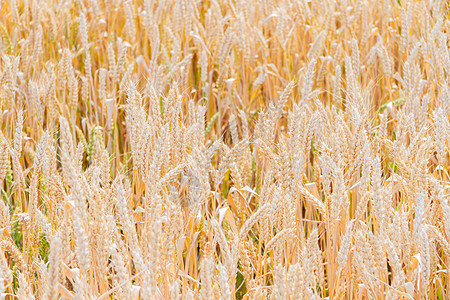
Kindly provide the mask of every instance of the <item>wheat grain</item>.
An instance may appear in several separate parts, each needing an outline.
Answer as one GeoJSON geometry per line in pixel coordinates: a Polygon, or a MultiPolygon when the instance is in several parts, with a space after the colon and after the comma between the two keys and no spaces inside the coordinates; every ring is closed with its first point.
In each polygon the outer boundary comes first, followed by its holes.
{"type": "Polygon", "coordinates": [[[1,7],[0,37],[0,294],[21,299],[240,299],[281,298],[286,299],[441,298],[450,291],[449,258],[450,211],[448,207],[449,181],[449,88],[450,57],[448,49],[450,34],[445,1],[315,1],[208,1],[94,0],[43,1],[15,0],[1,7]]]}

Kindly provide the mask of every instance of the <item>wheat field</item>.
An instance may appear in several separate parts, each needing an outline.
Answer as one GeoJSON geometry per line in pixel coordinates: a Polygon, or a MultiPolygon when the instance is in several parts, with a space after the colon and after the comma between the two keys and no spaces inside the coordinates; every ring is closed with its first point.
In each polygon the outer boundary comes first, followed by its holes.
{"type": "Polygon", "coordinates": [[[450,299],[450,156],[450,103],[449,2],[439,0],[73,0],[0,0],[0,299],[355,299],[450,299]]]}

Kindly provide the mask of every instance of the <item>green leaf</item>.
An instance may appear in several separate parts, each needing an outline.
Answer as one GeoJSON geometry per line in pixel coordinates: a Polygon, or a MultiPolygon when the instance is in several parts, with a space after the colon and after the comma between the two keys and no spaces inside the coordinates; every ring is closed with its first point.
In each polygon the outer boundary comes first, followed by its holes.
{"type": "Polygon", "coordinates": [[[406,98],[402,97],[397,99],[396,99],[392,101],[386,103],[380,106],[381,107],[377,110],[377,114],[378,113],[384,110],[388,107],[389,104],[392,104],[392,106],[397,106],[404,103],[406,100],[406,98]]]}

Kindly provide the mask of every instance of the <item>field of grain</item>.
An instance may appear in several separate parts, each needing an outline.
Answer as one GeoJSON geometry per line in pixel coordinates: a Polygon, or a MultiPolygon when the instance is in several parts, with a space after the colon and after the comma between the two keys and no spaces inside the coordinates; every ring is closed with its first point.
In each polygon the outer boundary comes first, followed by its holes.
{"type": "Polygon", "coordinates": [[[73,0],[0,0],[0,299],[133,299],[449,299],[450,287],[450,121],[450,26],[448,1],[438,0],[73,0]]]}

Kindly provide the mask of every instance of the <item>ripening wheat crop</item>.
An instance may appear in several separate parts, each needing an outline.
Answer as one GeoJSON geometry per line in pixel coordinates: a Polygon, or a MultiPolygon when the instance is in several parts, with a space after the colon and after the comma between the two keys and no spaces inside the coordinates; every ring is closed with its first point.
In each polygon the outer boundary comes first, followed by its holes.
{"type": "Polygon", "coordinates": [[[441,0],[0,0],[0,299],[101,299],[449,299],[450,287],[450,38],[449,1],[441,0]]]}

